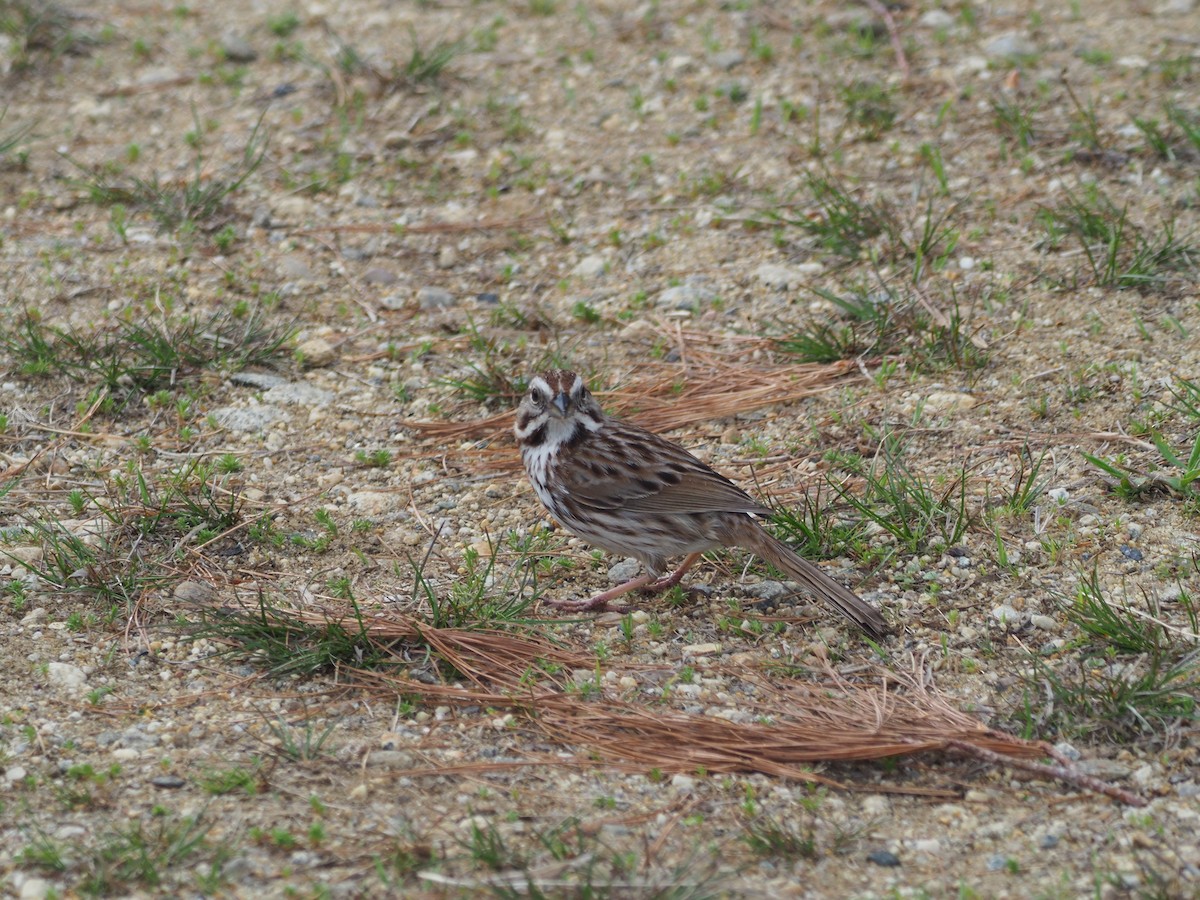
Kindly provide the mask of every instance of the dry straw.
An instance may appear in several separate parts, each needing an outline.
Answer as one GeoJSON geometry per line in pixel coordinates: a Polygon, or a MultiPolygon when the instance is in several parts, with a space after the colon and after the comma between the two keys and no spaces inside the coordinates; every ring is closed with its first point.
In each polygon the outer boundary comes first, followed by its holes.
{"type": "MultiPolygon", "coordinates": [[[[593,696],[581,689],[572,673],[591,672],[597,686],[621,680],[606,679],[594,655],[561,646],[541,637],[489,630],[437,629],[410,617],[352,617],[311,610],[294,613],[298,621],[353,631],[396,656],[397,667],[344,670],[353,681],[377,690],[459,706],[484,706],[511,710],[525,725],[556,744],[576,750],[575,759],[536,757],[536,764],[582,765],[602,764],[626,770],[687,774],[753,772],[817,782],[848,789],[941,795],[946,792],[885,781],[885,771],[876,769],[874,782],[850,784],[810,770],[813,765],[885,759],[934,751],[969,756],[993,765],[1011,766],[1044,778],[1056,778],[1132,805],[1144,805],[1142,798],[1077,771],[1048,745],[996,731],[953,706],[932,684],[928,670],[919,660],[905,673],[879,669],[852,681],[826,666],[809,682],[772,676],[764,670],[726,669],[723,673],[742,680],[748,699],[738,706],[755,714],[750,721],[732,721],[714,716],[690,714],[671,707],[668,700],[650,707],[597,688],[593,696]],[[428,648],[466,681],[430,683],[395,673],[407,670],[402,660],[413,642],[428,648]],[[1049,757],[1055,765],[1035,761],[1049,757]]],[[[445,768],[412,774],[445,774],[445,768]]]]}

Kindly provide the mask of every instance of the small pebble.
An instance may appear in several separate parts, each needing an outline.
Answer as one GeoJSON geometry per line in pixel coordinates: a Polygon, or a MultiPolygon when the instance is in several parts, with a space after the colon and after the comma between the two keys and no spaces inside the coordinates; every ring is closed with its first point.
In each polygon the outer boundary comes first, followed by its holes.
{"type": "Polygon", "coordinates": [[[1020,34],[1013,32],[1008,32],[997,36],[985,42],[982,48],[984,53],[989,57],[1010,59],[1014,58],[1034,56],[1038,49],[1029,39],[1020,34]]]}
{"type": "Polygon", "coordinates": [[[417,299],[419,307],[424,310],[428,310],[448,307],[455,305],[455,296],[448,291],[442,288],[434,286],[422,286],[417,293],[417,299]]]}
{"type": "Polygon", "coordinates": [[[307,368],[321,368],[327,366],[335,360],[335,351],[333,345],[323,338],[315,337],[302,342],[295,349],[296,358],[307,368]]]}
{"type": "Polygon", "coordinates": [[[730,49],[715,53],[712,58],[712,62],[715,67],[727,71],[737,67],[743,63],[745,59],[745,55],[739,51],[734,49],[730,49]]]}
{"type": "Polygon", "coordinates": [[[614,584],[622,584],[638,576],[641,570],[641,563],[634,559],[624,559],[612,565],[608,571],[608,579],[614,584]]]}
{"type": "Polygon", "coordinates": [[[391,285],[398,281],[398,275],[392,270],[381,267],[371,267],[362,275],[362,280],[368,284],[387,285],[391,285]]]}
{"type": "Polygon", "coordinates": [[[247,63],[255,61],[258,55],[256,51],[245,38],[237,34],[226,34],[222,39],[220,46],[221,51],[225,58],[231,62],[240,63],[247,63]]]}
{"type": "Polygon", "coordinates": [[[1011,606],[1005,604],[994,607],[990,613],[993,619],[1002,624],[1011,627],[1019,627],[1022,623],[1022,618],[1020,613],[1011,606]]]}
{"type": "Polygon", "coordinates": [[[605,273],[608,267],[608,263],[604,257],[595,254],[584,257],[572,270],[572,274],[578,277],[588,279],[594,279],[598,278],[605,273]]]}
{"type": "Polygon", "coordinates": [[[883,867],[900,867],[901,861],[895,854],[885,850],[876,850],[867,854],[867,860],[876,865],[883,867]]]}
{"type": "Polygon", "coordinates": [[[313,272],[306,262],[294,255],[289,255],[282,258],[277,265],[277,270],[283,278],[291,280],[307,280],[313,278],[313,272]]]}
{"type": "Polygon", "coordinates": [[[955,24],[955,18],[952,14],[945,10],[939,9],[931,9],[922,14],[917,21],[919,26],[933,30],[940,30],[949,28],[955,24]]]}
{"type": "Polygon", "coordinates": [[[71,664],[54,661],[47,664],[47,681],[53,686],[68,689],[80,688],[86,684],[86,673],[79,667],[71,664]]]}

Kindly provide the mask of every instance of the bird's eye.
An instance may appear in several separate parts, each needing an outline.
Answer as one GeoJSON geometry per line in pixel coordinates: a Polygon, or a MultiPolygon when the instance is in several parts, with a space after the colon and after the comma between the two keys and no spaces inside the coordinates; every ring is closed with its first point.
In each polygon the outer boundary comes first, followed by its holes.
{"type": "Polygon", "coordinates": [[[529,394],[530,400],[536,405],[541,405],[543,402],[543,395],[541,391],[537,386],[530,389],[529,394]]]}

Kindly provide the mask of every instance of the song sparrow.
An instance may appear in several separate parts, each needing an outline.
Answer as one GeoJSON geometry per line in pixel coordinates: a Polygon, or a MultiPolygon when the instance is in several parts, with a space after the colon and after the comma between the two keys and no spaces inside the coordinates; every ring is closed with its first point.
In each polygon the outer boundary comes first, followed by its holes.
{"type": "Polygon", "coordinates": [[[647,573],[591,598],[551,602],[553,606],[574,611],[605,610],[614,599],[635,590],[659,591],[674,586],[705,551],[719,547],[740,547],[761,556],[876,638],[888,633],[888,625],[880,613],[766,531],[754,518],[772,512],[684,449],[635,424],[606,416],[577,374],[556,369],[534,376],[516,414],[515,431],[525,468],[539,498],[554,517],[575,534],[599,548],[639,559],[647,573]],[[666,576],[668,559],[687,555],[678,569],[666,576]]]}

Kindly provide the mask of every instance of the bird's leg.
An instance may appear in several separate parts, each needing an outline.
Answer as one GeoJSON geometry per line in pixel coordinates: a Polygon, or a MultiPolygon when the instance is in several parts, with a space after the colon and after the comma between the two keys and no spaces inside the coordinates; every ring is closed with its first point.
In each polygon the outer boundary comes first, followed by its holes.
{"type": "Polygon", "coordinates": [[[611,601],[634,591],[650,594],[659,593],[677,585],[686,573],[703,554],[699,552],[689,554],[677,569],[670,574],[656,579],[652,574],[646,573],[604,592],[589,598],[574,600],[543,600],[547,606],[571,612],[601,612],[605,611],[628,612],[630,608],[624,604],[610,605],[611,601]]]}
{"type": "Polygon", "coordinates": [[[673,587],[678,584],[686,573],[701,557],[702,553],[696,552],[688,555],[680,566],[670,574],[646,584],[642,589],[644,593],[658,593],[673,587]]]}
{"type": "Polygon", "coordinates": [[[627,612],[630,608],[622,604],[610,606],[611,601],[628,593],[644,588],[652,582],[653,576],[648,572],[631,580],[590,598],[574,600],[542,600],[546,605],[571,612],[599,612],[608,611],[627,612]]]}

